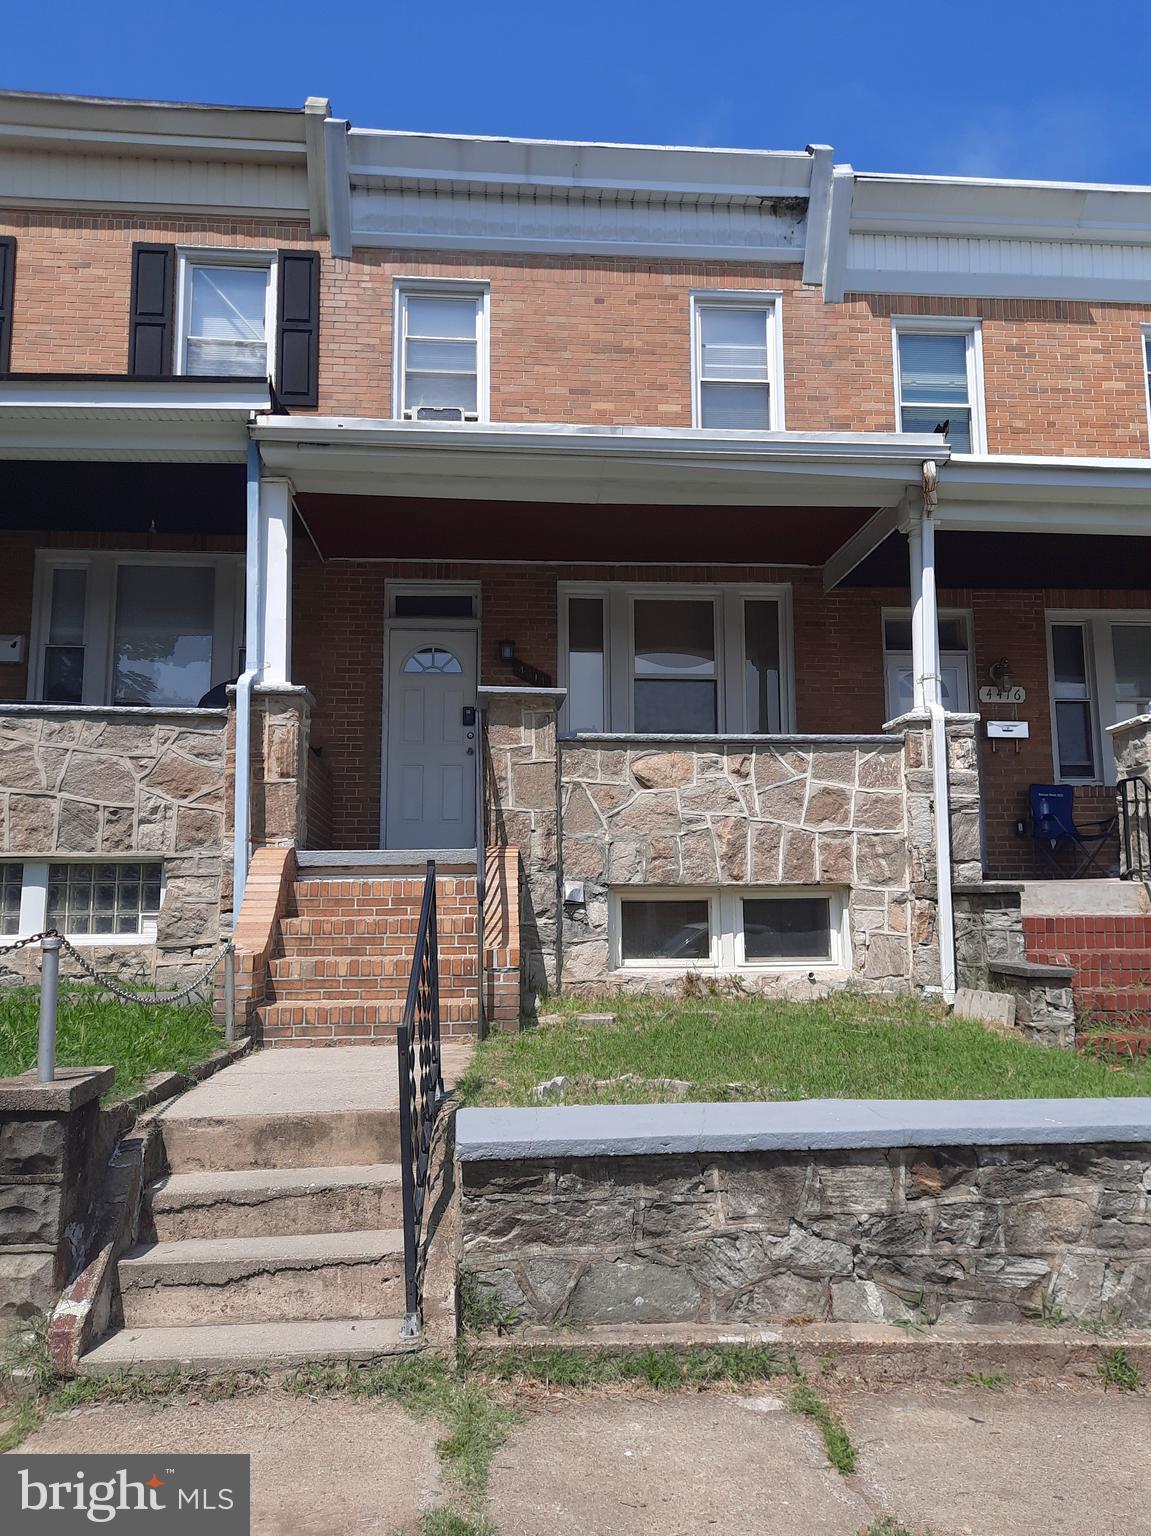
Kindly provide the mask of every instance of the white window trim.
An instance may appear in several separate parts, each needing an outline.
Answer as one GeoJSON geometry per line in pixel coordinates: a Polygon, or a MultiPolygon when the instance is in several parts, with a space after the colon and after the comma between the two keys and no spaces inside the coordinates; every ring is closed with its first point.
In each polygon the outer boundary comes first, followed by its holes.
{"type": "Polygon", "coordinates": [[[267,347],[266,375],[274,380],[276,345],[277,294],[277,259],[275,251],[180,247],[177,251],[177,281],[175,303],[176,311],[174,373],[180,376],[186,375],[186,348],[190,315],[191,285],[188,276],[189,267],[203,266],[264,267],[269,273],[265,301],[265,332],[267,347]]]}
{"type": "Polygon", "coordinates": [[[52,573],[59,567],[82,568],[88,572],[84,630],[85,663],[83,696],[80,707],[109,705],[114,637],[117,567],[123,565],[210,566],[215,571],[212,679],[212,688],[236,675],[243,636],[243,555],[230,553],[212,554],[142,550],[97,551],[40,549],[36,551],[27,696],[32,702],[41,700],[44,678],[44,654],[50,632],[52,573]]]}
{"type": "Polygon", "coordinates": [[[963,334],[967,339],[966,351],[967,379],[972,422],[972,446],[970,455],[952,454],[953,458],[960,460],[988,453],[987,444],[981,319],[974,317],[893,315],[891,325],[895,417],[896,431],[902,431],[902,394],[899,349],[900,333],[936,334],[963,334]]]}
{"type": "Polygon", "coordinates": [[[768,974],[816,971],[825,973],[845,970],[851,954],[848,904],[840,887],[752,886],[696,887],[638,886],[614,887],[609,893],[608,918],[609,957],[612,969],[630,974],[703,972],[717,974],[742,973],[768,974]],[[826,899],[829,905],[830,956],[825,959],[745,960],[741,905],[744,900],[798,899],[826,899]],[[649,902],[690,900],[707,901],[710,936],[710,958],[697,961],[622,958],[622,903],[628,900],[649,902]]]}
{"type": "Polygon", "coordinates": [[[697,314],[700,308],[723,305],[740,308],[764,309],[768,310],[768,355],[769,431],[785,431],[785,401],[782,308],[782,290],[693,290],[690,294],[690,332],[692,399],[692,427],[701,428],[701,330],[697,314]]]}
{"type": "MultiPolygon", "coordinates": [[[[573,597],[602,598],[604,605],[605,731],[584,734],[629,734],[634,732],[634,645],[633,606],[636,598],[711,600],[716,612],[717,733],[750,737],[791,733],[794,728],[794,655],[791,592],[790,584],[591,583],[571,582],[558,585],[559,686],[566,690],[569,682],[568,600],[573,597]],[[746,730],[743,664],[744,658],[744,601],[758,599],[778,602],[780,621],[780,729],[776,734],[746,730]]],[[[559,716],[560,733],[566,733],[567,707],[566,698],[559,716]]],[[[691,739],[700,733],[686,733],[683,739],[691,739]]]]}
{"type": "MultiPolygon", "coordinates": [[[[938,612],[938,621],[959,618],[965,622],[968,640],[967,651],[944,650],[940,651],[940,661],[963,662],[966,668],[969,701],[973,709],[976,698],[974,663],[974,622],[972,610],[960,608],[941,608],[938,612]]],[[[896,718],[899,710],[894,707],[898,702],[889,696],[889,664],[894,660],[911,659],[911,651],[888,650],[885,625],[889,619],[911,619],[911,608],[895,606],[884,606],[881,611],[880,626],[880,641],[883,660],[885,700],[885,717],[889,720],[896,718]]]]}
{"type": "Polygon", "coordinates": [[[404,333],[403,314],[405,298],[409,295],[427,294],[457,296],[478,302],[479,315],[477,355],[477,421],[484,424],[490,420],[490,283],[484,279],[443,279],[420,277],[396,277],[393,281],[392,413],[394,420],[404,420],[404,333]]]}
{"type": "Polygon", "coordinates": [[[1114,786],[1117,782],[1117,771],[1112,738],[1103,720],[1102,704],[1106,699],[1109,708],[1115,697],[1114,659],[1110,631],[1112,625],[1140,625],[1151,627],[1151,608],[1140,609],[1047,609],[1045,615],[1046,654],[1051,738],[1052,782],[1086,786],[1114,786]],[[1090,712],[1097,772],[1092,778],[1065,777],[1060,771],[1059,762],[1052,628],[1061,624],[1082,625],[1084,629],[1090,712]]]}
{"type": "Polygon", "coordinates": [[[1151,451],[1151,322],[1141,325],[1141,358],[1148,423],[1148,437],[1149,451],[1151,451]]]}
{"type": "MultiPolygon", "coordinates": [[[[160,906],[162,910],[166,894],[166,868],[162,859],[150,854],[133,854],[116,856],[57,854],[51,859],[6,860],[12,863],[24,863],[19,926],[19,938],[44,931],[47,926],[47,899],[49,863],[79,864],[84,863],[158,863],[161,867],[160,906]]],[[[120,933],[102,934],[65,932],[65,936],[74,946],[109,947],[137,947],[154,944],[157,934],[157,919],[147,919],[137,933],[127,934],[120,933]]]]}

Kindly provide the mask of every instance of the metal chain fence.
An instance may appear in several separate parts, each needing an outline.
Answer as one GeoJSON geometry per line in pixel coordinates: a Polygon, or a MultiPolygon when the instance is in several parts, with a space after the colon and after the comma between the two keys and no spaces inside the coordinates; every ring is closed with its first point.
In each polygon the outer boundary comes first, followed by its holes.
{"type": "Polygon", "coordinates": [[[99,971],[57,929],[49,929],[0,947],[0,957],[37,944],[41,946],[41,965],[38,1061],[38,1078],[41,1083],[54,1082],[60,951],[64,951],[93,983],[122,1002],[143,1005],[172,1005],[186,1000],[211,977],[223,961],[227,961],[224,977],[225,1040],[230,1043],[235,1039],[235,1002],[234,943],[223,941],[217,954],[188,982],[180,988],[162,992],[135,993],[123,987],[106,973],[99,971]]]}

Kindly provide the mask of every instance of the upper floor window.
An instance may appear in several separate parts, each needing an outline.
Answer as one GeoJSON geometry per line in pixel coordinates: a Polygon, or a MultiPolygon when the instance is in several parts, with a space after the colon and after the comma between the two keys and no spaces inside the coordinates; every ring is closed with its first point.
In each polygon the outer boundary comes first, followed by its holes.
{"type": "Polygon", "coordinates": [[[236,258],[182,252],[180,263],[176,371],[183,375],[206,376],[268,377],[273,373],[272,342],[275,332],[274,262],[272,255],[236,258]]]}
{"type": "Polygon", "coordinates": [[[697,294],[693,296],[693,424],[698,427],[766,431],[783,429],[781,360],[779,354],[778,295],[759,292],[746,294],[697,294]]]}
{"type": "Polygon", "coordinates": [[[1151,434],[1151,325],[1145,325],[1143,329],[1144,368],[1148,410],[1149,432],[1151,434]]]}
{"type": "Polygon", "coordinates": [[[428,282],[397,285],[395,329],[395,391],[394,414],[402,419],[428,421],[481,421],[488,416],[487,285],[450,286],[428,282]]]}
{"type": "Polygon", "coordinates": [[[38,566],[29,697],[49,703],[195,707],[213,687],[238,675],[242,593],[240,563],[236,556],[165,558],[125,552],[65,555],[41,560],[38,566]]]}
{"type": "Polygon", "coordinates": [[[944,317],[906,319],[897,317],[894,322],[896,393],[900,431],[943,434],[956,453],[985,453],[980,332],[979,321],[944,317]]]}

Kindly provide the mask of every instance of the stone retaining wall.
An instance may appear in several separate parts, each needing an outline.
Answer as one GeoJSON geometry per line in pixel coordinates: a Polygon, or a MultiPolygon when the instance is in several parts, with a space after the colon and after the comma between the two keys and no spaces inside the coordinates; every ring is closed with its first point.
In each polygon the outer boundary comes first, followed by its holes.
{"type": "MultiPolygon", "coordinates": [[[[1025,1142],[997,1145],[990,1129],[984,1141],[898,1147],[816,1146],[664,1154],[544,1155],[549,1141],[564,1144],[563,1119],[589,1111],[464,1111],[460,1114],[464,1266],[523,1322],[561,1327],[646,1322],[773,1324],[797,1320],[1013,1323],[1059,1313],[1068,1321],[1120,1316],[1127,1326],[1151,1325],[1151,1105],[1145,1099],[1130,1107],[1143,1128],[1109,1142],[1105,1126],[1088,1141],[1025,1142]],[[516,1138],[500,1136],[487,1149],[469,1146],[469,1126],[515,1114],[532,1115],[537,1131],[546,1114],[549,1133],[516,1138]]],[[[726,1142],[738,1141],[739,1113],[803,1112],[808,1106],[716,1106],[701,1106],[721,1124],[738,1121],[726,1142]]],[[[641,1130],[658,1107],[594,1111],[641,1130]]],[[[877,1115],[895,1126],[901,1106],[876,1103],[877,1115]]],[[[1058,1112],[1050,1100],[1040,1107],[1057,1136],[1058,1112]]],[[[668,1143],[653,1124],[649,1141],[668,1143]]],[[[928,1113],[964,1107],[924,1105],[928,1113]]]]}
{"type": "MultiPolygon", "coordinates": [[[[219,941],[227,792],[225,711],[195,709],[151,710],[70,706],[0,705],[0,847],[4,856],[48,861],[103,854],[116,859],[135,856],[163,862],[166,882],[155,945],[85,945],[85,952],[100,968],[134,976],[162,974],[164,986],[200,968],[202,955],[219,941]]],[[[38,962],[32,952],[17,966],[10,955],[4,962],[9,979],[23,979],[38,962]]]]}

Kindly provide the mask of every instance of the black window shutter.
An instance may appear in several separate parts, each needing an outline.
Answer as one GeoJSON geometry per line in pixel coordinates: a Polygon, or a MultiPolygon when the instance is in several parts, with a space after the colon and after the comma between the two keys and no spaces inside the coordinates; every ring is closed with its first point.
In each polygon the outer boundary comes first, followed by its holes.
{"type": "Polygon", "coordinates": [[[135,243],[132,249],[132,278],[128,372],[132,375],[163,376],[173,373],[173,319],[176,246],[135,243]]]}
{"type": "Polygon", "coordinates": [[[16,245],[15,237],[0,237],[0,373],[10,372],[16,245]]]}
{"type": "Polygon", "coordinates": [[[277,289],[278,299],[275,388],[278,399],[286,406],[313,407],[318,404],[320,256],[318,252],[282,250],[278,253],[277,289]]]}

